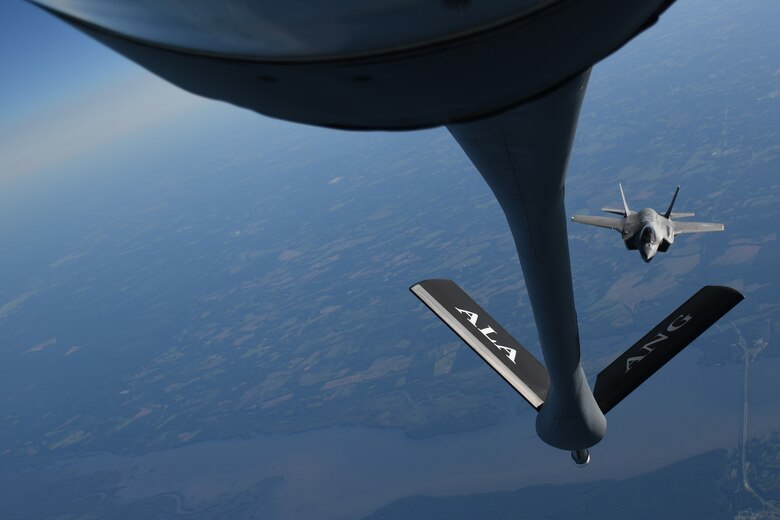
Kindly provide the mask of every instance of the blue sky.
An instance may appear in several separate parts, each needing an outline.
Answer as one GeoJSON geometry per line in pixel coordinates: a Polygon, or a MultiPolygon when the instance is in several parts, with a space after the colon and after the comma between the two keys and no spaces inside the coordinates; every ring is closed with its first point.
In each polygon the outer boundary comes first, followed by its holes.
{"type": "Polygon", "coordinates": [[[4,71],[3,80],[0,84],[0,100],[3,116],[3,123],[7,123],[7,116],[16,119],[58,103],[89,85],[95,86],[117,74],[132,75],[136,67],[68,26],[59,20],[24,0],[9,0],[0,4],[0,62],[4,71]]]}
{"type": "Polygon", "coordinates": [[[151,75],[141,68],[78,32],[53,16],[22,0],[0,1],[0,64],[3,72],[0,84],[0,184],[49,170],[64,161],[76,158],[154,124],[205,106],[207,102],[184,92],[151,75]]]}

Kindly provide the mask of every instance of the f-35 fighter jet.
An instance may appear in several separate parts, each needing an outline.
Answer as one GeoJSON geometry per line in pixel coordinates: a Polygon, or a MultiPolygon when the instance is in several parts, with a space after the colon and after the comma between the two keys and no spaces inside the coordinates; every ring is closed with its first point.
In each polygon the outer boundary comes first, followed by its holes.
{"type": "Polygon", "coordinates": [[[677,187],[672,200],[666,212],[661,214],[650,208],[645,208],[636,212],[629,209],[621,183],[620,190],[624,209],[602,208],[602,211],[622,215],[622,219],[607,217],[576,215],[572,216],[572,221],[616,230],[620,232],[626,248],[630,250],[638,250],[644,262],[650,262],[657,252],[666,252],[677,234],[702,232],[723,231],[725,225],[717,223],[679,222],[672,219],[691,217],[694,213],[676,213],[672,212],[680,187],[677,187]]]}

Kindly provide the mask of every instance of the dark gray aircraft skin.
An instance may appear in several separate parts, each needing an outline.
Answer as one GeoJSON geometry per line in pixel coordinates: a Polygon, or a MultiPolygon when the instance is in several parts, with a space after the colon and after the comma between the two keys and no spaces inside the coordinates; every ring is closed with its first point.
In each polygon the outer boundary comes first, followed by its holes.
{"type": "MultiPolygon", "coordinates": [[[[575,452],[581,461],[606,432],[606,419],[589,386],[580,363],[580,347],[571,276],[563,186],[579,113],[591,67],[655,22],[674,0],[483,0],[476,2],[453,0],[370,0],[313,4],[304,8],[286,0],[228,0],[221,2],[183,2],[172,0],[30,0],[165,80],[193,93],[238,105],[275,118],[328,127],[373,130],[415,129],[446,125],[496,195],[515,240],[550,382],[536,422],[538,435],[550,445],[575,452]]],[[[428,305],[438,305],[434,290],[428,305]]]]}
{"type": "Polygon", "coordinates": [[[694,213],[677,213],[671,212],[679,192],[679,185],[676,189],[669,207],[665,213],[661,214],[650,208],[643,208],[637,212],[629,209],[621,183],[620,191],[624,209],[602,208],[605,212],[622,215],[622,219],[595,216],[577,215],[572,216],[572,221],[589,225],[617,230],[621,235],[627,250],[638,250],[640,255],[645,262],[650,262],[658,252],[666,252],[674,241],[676,234],[723,231],[725,225],[716,223],[684,222],[672,221],[676,218],[693,217],[694,213]]]}
{"type": "Polygon", "coordinates": [[[30,0],[159,76],[194,94],[225,101],[277,118],[328,127],[374,130],[417,129],[473,120],[499,114],[536,99],[582,73],[654,23],[673,0],[479,0],[364,0],[297,3],[284,0],[224,0],[220,2],[161,0],[30,0]]]}

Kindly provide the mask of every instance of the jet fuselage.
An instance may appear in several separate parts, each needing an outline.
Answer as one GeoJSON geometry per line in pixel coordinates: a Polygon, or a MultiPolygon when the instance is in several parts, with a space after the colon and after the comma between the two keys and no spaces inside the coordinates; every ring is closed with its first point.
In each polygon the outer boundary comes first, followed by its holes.
{"type": "Polygon", "coordinates": [[[645,262],[650,262],[659,250],[663,252],[667,250],[670,244],[674,242],[674,229],[671,221],[650,208],[645,208],[626,217],[622,233],[622,237],[628,250],[638,250],[640,255],[645,262]]]}

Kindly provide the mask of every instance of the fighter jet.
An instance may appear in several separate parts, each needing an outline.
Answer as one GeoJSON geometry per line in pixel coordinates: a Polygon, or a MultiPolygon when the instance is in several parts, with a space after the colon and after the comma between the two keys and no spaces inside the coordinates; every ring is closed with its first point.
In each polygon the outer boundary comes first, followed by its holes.
{"type": "Polygon", "coordinates": [[[662,215],[650,208],[643,208],[637,212],[629,209],[621,183],[619,186],[624,209],[602,208],[605,212],[622,215],[622,219],[607,217],[576,215],[571,217],[572,221],[616,230],[620,232],[625,245],[628,250],[638,250],[640,255],[645,262],[650,262],[655,256],[657,252],[666,252],[678,234],[703,232],[724,231],[724,225],[717,223],[683,222],[672,221],[677,218],[693,217],[695,213],[676,213],[672,212],[680,187],[676,189],[668,209],[662,215]]]}

